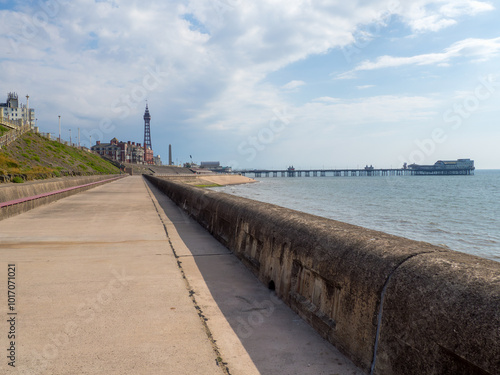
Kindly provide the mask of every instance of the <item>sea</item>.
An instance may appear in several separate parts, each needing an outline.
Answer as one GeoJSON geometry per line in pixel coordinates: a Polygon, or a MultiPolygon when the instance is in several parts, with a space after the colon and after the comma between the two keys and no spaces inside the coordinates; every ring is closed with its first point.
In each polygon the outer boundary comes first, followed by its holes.
{"type": "Polygon", "coordinates": [[[266,177],[256,179],[259,183],[211,188],[214,190],[273,204],[284,207],[368,228],[419,241],[423,241],[500,262],[500,170],[476,170],[474,175],[466,176],[441,176],[339,177],[266,177]]]}

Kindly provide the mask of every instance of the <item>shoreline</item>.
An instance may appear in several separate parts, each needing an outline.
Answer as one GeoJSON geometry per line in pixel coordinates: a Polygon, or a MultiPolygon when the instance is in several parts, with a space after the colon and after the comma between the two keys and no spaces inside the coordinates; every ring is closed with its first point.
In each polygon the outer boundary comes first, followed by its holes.
{"type": "Polygon", "coordinates": [[[240,185],[259,182],[257,180],[247,177],[239,175],[213,175],[209,174],[205,175],[194,174],[190,175],[168,175],[170,176],[161,175],[155,176],[167,180],[181,182],[192,186],[205,187],[220,187],[232,185],[240,185]]]}
{"type": "Polygon", "coordinates": [[[215,175],[215,176],[209,175],[211,176],[197,176],[197,182],[206,182],[210,184],[214,184],[220,186],[238,185],[252,183],[256,183],[257,181],[251,178],[239,175],[223,175],[219,176],[215,175]]]}

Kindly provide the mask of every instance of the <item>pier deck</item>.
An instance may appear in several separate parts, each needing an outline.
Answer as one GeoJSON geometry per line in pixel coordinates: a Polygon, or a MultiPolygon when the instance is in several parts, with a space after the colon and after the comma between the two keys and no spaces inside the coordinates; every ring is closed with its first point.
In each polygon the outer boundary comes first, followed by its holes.
{"type": "Polygon", "coordinates": [[[282,170],[243,170],[238,172],[244,176],[249,175],[254,175],[255,178],[266,177],[350,177],[383,176],[410,176],[433,175],[474,175],[474,169],[440,169],[430,170],[404,169],[333,169],[289,170],[288,169],[282,170]]]}

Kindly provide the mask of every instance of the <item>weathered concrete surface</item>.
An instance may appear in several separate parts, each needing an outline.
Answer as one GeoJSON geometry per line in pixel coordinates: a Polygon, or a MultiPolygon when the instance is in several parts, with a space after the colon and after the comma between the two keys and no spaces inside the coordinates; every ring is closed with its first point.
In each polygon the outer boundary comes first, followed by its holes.
{"type": "Polygon", "coordinates": [[[418,373],[449,374],[500,374],[500,275],[498,263],[457,252],[442,254],[427,254],[413,258],[404,263],[393,275],[386,291],[377,364],[378,373],[383,373],[383,369],[390,365],[398,374],[418,373]]]}
{"type": "Polygon", "coordinates": [[[453,369],[455,374],[498,374],[500,354],[499,328],[500,324],[500,263],[458,253],[422,242],[418,242],[242,198],[148,177],[154,183],[243,261],[265,285],[273,285],[278,295],[326,338],[365,370],[384,375],[447,373],[444,367],[453,369]],[[408,322],[407,316],[423,317],[428,321],[434,321],[434,331],[402,329],[408,322]],[[438,346],[435,341],[439,336],[443,350],[427,355],[438,346]],[[431,295],[436,290],[449,298],[438,299],[431,295]],[[469,327],[453,325],[454,321],[469,321],[469,327]],[[415,366],[402,366],[406,356],[415,366]],[[416,262],[421,265],[410,269],[410,274],[403,271],[416,262]],[[477,332],[469,345],[471,330],[477,332]],[[434,278],[424,277],[431,269],[434,278]],[[468,304],[468,309],[460,308],[468,304]]]}
{"type": "Polygon", "coordinates": [[[142,179],[138,176],[125,178],[58,201],[23,214],[3,220],[0,227],[0,307],[1,325],[0,345],[3,354],[0,361],[0,374],[120,374],[222,374],[221,367],[217,366],[215,353],[191,299],[167,240],[164,229],[142,179]],[[6,290],[7,266],[10,262],[16,264],[17,317],[16,336],[16,368],[7,367],[7,294],[6,290]]]}
{"type": "MultiPolygon", "coordinates": [[[[32,181],[21,184],[0,184],[0,202],[5,202],[18,199],[72,187],[110,179],[114,177],[119,177],[119,175],[95,175],[93,176],[71,177],[61,178],[57,178],[41,181],[32,181]]],[[[49,196],[21,203],[11,206],[0,208],[0,220],[28,211],[35,208],[98,186],[98,184],[92,186],[88,186],[54,195],[49,196]]]]}
{"type": "Polygon", "coordinates": [[[279,375],[362,375],[362,371],[358,369],[335,348],[323,339],[305,322],[279,299],[276,294],[260,283],[250,271],[244,267],[237,258],[196,222],[191,219],[161,192],[151,185],[153,192],[158,201],[160,215],[165,224],[172,247],[179,259],[197,303],[202,312],[232,375],[250,375],[254,374],[279,375]]]}
{"type": "Polygon", "coordinates": [[[234,256],[196,223],[184,215],[162,194],[158,194],[167,215],[139,175],[116,181],[4,220],[0,226],[0,281],[0,318],[0,348],[7,353],[7,264],[16,264],[16,368],[8,368],[6,355],[0,359],[0,374],[41,374],[45,375],[88,374],[187,374],[211,375],[223,374],[224,364],[217,365],[218,356],[226,363],[232,375],[264,375],[317,374],[360,375],[359,371],[297,316],[281,303],[246,270],[234,256]]]}

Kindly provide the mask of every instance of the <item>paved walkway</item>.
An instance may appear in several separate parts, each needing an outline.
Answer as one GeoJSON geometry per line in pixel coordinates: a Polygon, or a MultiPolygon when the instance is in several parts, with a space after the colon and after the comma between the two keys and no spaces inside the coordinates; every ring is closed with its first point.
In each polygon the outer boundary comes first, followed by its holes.
{"type": "Polygon", "coordinates": [[[245,375],[250,374],[363,374],[275,297],[226,249],[186,216],[166,197],[151,187],[138,175],[110,183],[0,222],[0,348],[6,353],[11,341],[15,341],[15,368],[8,365],[9,360],[4,354],[0,358],[0,374],[219,374],[245,375]],[[15,340],[9,340],[7,285],[8,264],[15,264],[15,340]]]}

